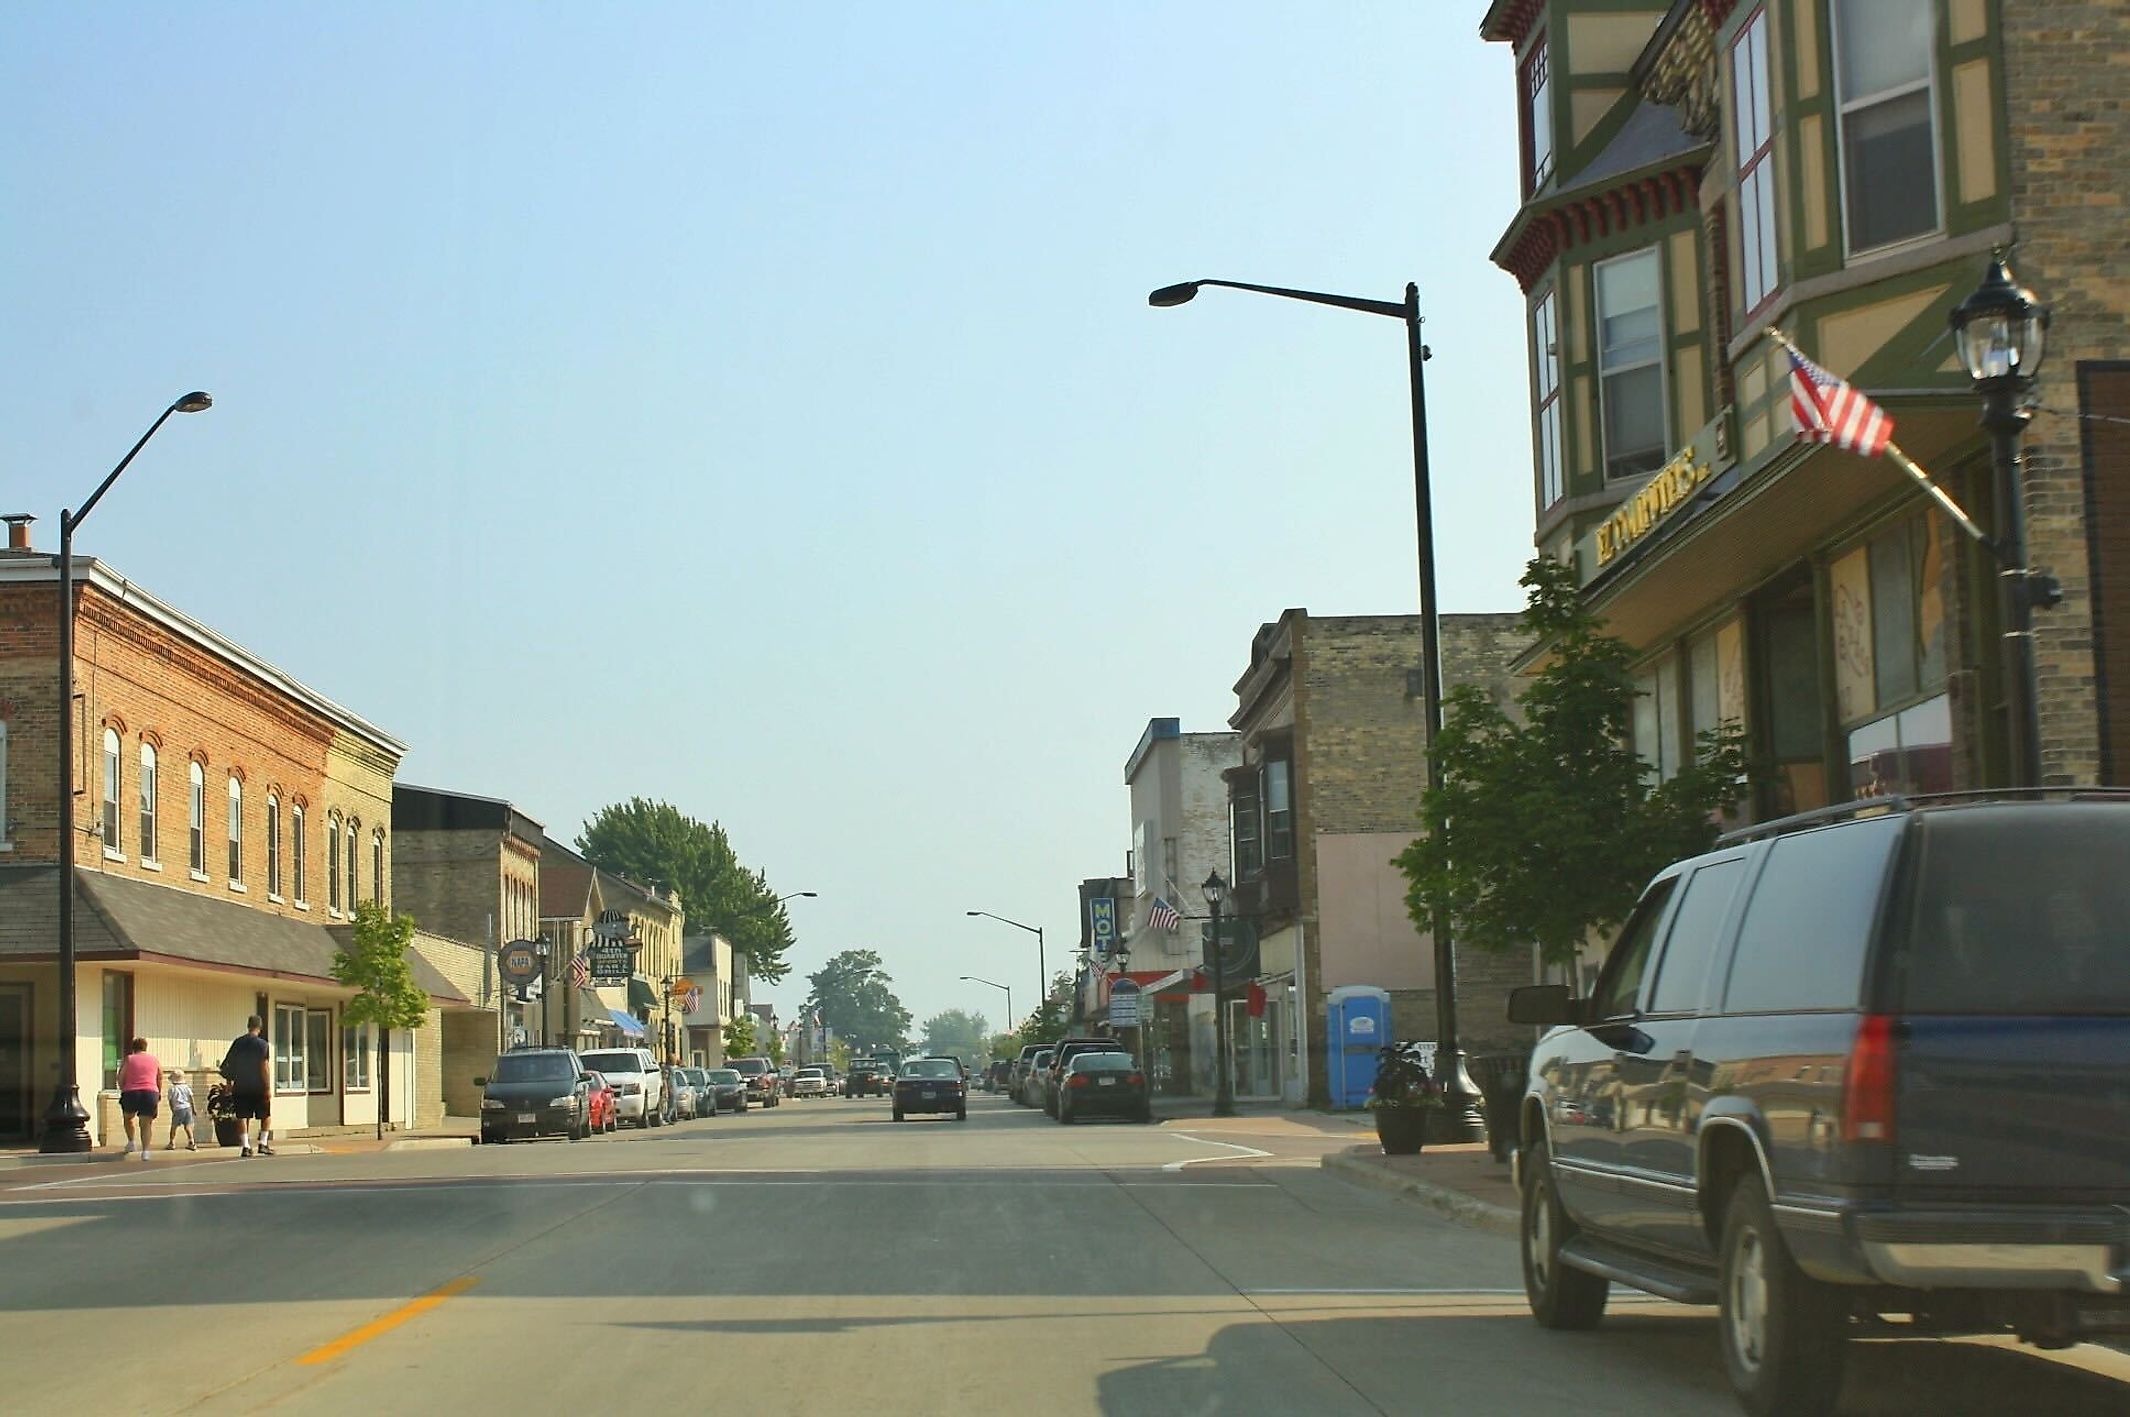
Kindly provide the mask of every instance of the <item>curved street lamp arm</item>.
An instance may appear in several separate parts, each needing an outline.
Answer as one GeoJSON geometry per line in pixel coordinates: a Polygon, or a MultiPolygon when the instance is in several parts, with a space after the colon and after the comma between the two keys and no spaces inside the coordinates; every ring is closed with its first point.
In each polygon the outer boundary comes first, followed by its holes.
{"type": "Polygon", "coordinates": [[[1212,286],[1242,290],[1401,319],[1407,318],[1411,312],[1406,303],[1348,296],[1216,279],[1204,279],[1187,283],[1194,286],[1212,286]]]}

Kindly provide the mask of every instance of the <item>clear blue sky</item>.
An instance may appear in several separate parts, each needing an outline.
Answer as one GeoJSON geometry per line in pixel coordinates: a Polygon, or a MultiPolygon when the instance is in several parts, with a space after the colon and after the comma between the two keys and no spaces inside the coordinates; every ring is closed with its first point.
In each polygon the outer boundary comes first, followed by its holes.
{"type": "MultiPolygon", "coordinates": [[[[1442,596],[1446,610],[1513,610],[1532,520],[1520,296],[1485,256],[1515,208],[1512,82],[1507,54],[1476,39],[1481,2],[848,4],[35,6],[15,10],[1,55],[0,510],[36,510],[39,545],[176,392],[208,388],[216,408],[168,426],[83,531],[80,545],[410,743],[402,779],[509,797],[568,840],[598,805],[641,792],[717,820],[793,902],[799,973],[850,945],[878,948],[912,1012],[999,1007],[965,972],[1008,981],[1025,1011],[1038,976],[1029,938],[962,913],[976,907],[1047,926],[1054,969],[1076,936],[1076,881],[1122,868],[1129,832],[1121,766],[1149,716],[1218,727],[1257,626],[1290,605],[1322,613],[1402,613],[1416,604],[1405,364],[1395,322],[1226,292],[1156,312],[1149,288],[1199,276],[1395,297],[1417,278],[1428,318],[1442,596]]],[[[768,995],[786,1009],[805,993],[798,973],[768,995]]]]}

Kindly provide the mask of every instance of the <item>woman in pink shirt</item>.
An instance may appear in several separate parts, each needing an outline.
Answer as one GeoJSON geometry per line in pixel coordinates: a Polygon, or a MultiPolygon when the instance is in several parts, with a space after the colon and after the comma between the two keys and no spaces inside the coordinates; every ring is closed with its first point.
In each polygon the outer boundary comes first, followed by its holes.
{"type": "Polygon", "coordinates": [[[136,1037],[130,1043],[119,1069],[120,1100],[127,1140],[124,1155],[134,1149],[135,1118],[139,1119],[141,1153],[144,1160],[151,1155],[153,1123],[157,1115],[161,1084],[161,1070],[158,1060],[148,1052],[145,1039],[136,1037]]]}

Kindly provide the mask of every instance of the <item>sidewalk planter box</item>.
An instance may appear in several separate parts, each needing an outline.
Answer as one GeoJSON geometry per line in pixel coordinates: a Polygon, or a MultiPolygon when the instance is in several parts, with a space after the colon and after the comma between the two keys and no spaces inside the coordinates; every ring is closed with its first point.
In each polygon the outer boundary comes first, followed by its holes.
{"type": "Polygon", "coordinates": [[[1394,1156],[1418,1155],[1423,1149],[1429,1111],[1418,1109],[1377,1108],[1373,1113],[1377,1135],[1384,1154],[1394,1156]]]}

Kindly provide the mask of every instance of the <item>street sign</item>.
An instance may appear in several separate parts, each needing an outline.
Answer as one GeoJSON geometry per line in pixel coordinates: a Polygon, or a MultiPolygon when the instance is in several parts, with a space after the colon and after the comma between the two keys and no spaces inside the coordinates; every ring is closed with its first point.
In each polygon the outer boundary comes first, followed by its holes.
{"type": "Polygon", "coordinates": [[[1115,902],[1113,898],[1094,898],[1089,901],[1092,943],[1096,955],[1106,957],[1115,945],[1116,937],[1116,923],[1115,902]]]}
{"type": "Polygon", "coordinates": [[[1111,983],[1108,1023],[1112,1029],[1136,1028],[1141,1026],[1141,989],[1136,981],[1120,977],[1111,983]]]}
{"type": "Polygon", "coordinates": [[[599,940],[588,946],[589,965],[595,985],[619,985],[627,983],[633,971],[633,954],[626,943],[618,940],[599,940]]]}
{"type": "Polygon", "coordinates": [[[498,969],[504,981],[510,985],[522,988],[538,979],[542,972],[542,947],[538,941],[521,939],[508,942],[498,950],[498,969]]]}

